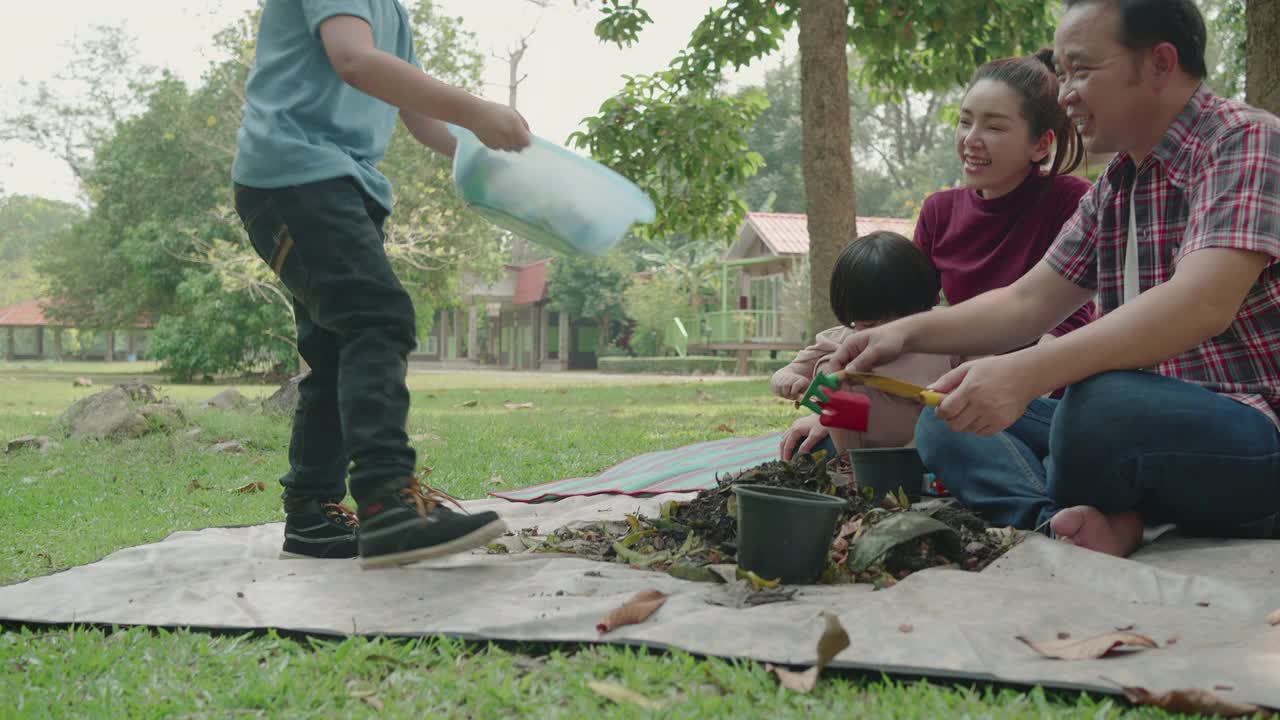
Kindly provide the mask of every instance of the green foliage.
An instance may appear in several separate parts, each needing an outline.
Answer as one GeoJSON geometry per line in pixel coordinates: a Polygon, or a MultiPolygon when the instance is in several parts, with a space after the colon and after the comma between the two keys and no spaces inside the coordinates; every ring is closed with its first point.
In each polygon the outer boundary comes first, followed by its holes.
{"type": "Polygon", "coordinates": [[[296,369],[292,317],[281,305],[258,302],[249,293],[228,293],[217,273],[188,270],[177,289],[178,311],[161,319],[152,338],[150,355],[164,361],[163,367],[176,381],[183,382],[207,378],[223,373],[265,369],[273,370],[296,369]],[[255,338],[255,343],[246,345],[244,337],[255,338]]]}
{"type": "Polygon", "coordinates": [[[548,293],[554,309],[576,318],[618,319],[624,315],[623,299],[625,291],[631,282],[633,268],[630,261],[619,253],[612,253],[603,257],[573,256],[560,256],[552,261],[548,281],[548,293]]]}
{"type": "Polygon", "coordinates": [[[638,279],[624,291],[624,305],[627,317],[635,322],[631,347],[639,356],[661,355],[674,348],[666,347],[664,340],[674,318],[679,317],[688,324],[694,313],[688,301],[687,289],[676,274],[671,272],[657,272],[646,278],[638,279]]]}
{"type": "Polygon", "coordinates": [[[1209,40],[1206,57],[1210,74],[1209,84],[1218,94],[1243,100],[1245,93],[1247,46],[1246,0],[1201,0],[1199,4],[1209,19],[1209,40]]]}
{"type": "Polygon", "coordinates": [[[0,197],[0,306],[42,297],[42,287],[35,270],[36,260],[58,234],[64,233],[85,214],[81,209],[73,205],[43,198],[24,196],[0,197]]]}

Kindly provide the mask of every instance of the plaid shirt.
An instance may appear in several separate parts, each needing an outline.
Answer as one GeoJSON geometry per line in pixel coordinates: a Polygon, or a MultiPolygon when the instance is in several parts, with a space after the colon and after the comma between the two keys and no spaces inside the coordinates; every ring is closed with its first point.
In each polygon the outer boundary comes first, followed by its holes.
{"type": "Polygon", "coordinates": [[[1073,283],[1099,292],[1099,318],[1123,303],[1125,251],[1128,238],[1131,189],[1136,217],[1140,288],[1144,291],[1172,278],[1180,259],[1197,250],[1214,247],[1256,251],[1273,258],[1247,296],[1228,330],[1177,356],[1163,361],[1154,369],[1160,374],[1197,384],[1260,410],[1280,428],[1280,266],[1275,259],[1280,257],[1280,119],[1247,105],[1219,97],[1201,85],[1150,155],[1138,167],[1127,154],[1119,154],[1081,201],[1078,211],[1063,228],[1045,258],[1053,269],[1073,283]]]}

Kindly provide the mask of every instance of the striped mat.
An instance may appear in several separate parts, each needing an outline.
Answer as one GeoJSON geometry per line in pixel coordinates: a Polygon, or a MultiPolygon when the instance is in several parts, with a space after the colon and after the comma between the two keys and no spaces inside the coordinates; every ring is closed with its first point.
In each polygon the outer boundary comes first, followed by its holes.
{"type": "Polygon", "coordinates": [[[730,438],[699,443],[671,450],[652,452],[628,459],[595,476],[561,480],[515,490],[489,492],[492,496],[516,502],[535,502],[555,500],[568,497],[610,494],[641,496],[672,492],[695,492],[715,486],[717,475],[746,469],[777,458],[782,435],[776,433],[753,438],[730,438]]]}

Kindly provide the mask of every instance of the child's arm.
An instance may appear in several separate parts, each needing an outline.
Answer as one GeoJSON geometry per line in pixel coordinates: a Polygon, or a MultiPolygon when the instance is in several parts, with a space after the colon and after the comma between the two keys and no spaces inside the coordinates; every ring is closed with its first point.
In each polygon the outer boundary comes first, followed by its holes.
{"type": "Polygon", "coordinates": [[[423,145],[432,149],[448,157],[453,157],[457,145],[456,140],[448,130],[444,123],[437,119],[402,109],[400,113],[401,120],[414,138],[423,145]]]}
{"type": "Polygon", "coordinates": [[[354,88],[406,111],[469,128],[487,147],[502,150],[518,150],[530,144],[528,125],[517,112],[503,105],[483,100],[460,89],[434,79],[409,63],[375,46],[371,27],[362,18],[346,15],[334,15],[320,24],[319,34],[329,60],[342,79],[354,88]]]}

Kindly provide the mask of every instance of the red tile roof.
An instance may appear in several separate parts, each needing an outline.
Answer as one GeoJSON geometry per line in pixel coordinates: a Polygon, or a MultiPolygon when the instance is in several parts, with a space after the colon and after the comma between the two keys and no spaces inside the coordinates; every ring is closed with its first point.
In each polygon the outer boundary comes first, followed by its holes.
{"type": "MultiPolygon", "coordinates": [[[[747,214],[745,224],[754,230],[774,255],[802,255],[808,253],[809,241],[806,215],[793,213],[752,212],[747,214]]],[[[865,216],[856,218],[856,230],[859,236],[872,232],[885,230],[899,233],[909,238],[913,236],[915,222],[907,219],[865,216]]]]}
{"type": "Polygon", "coordinates": [[[0,308],[0,327],[42,327],[48,325],[39,300],[29,300],[13,305],[0,308]]]}
{"type": "Polygon", "coordinates": [[[514,296],[512,302],[518,305],[538,303],[546,298],[547,282],[547,275],[550,259],[538,261],[520,268],[517,270],[514,296]]]}

